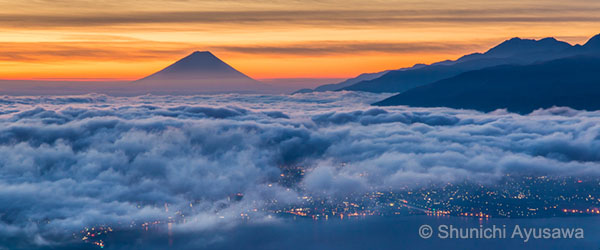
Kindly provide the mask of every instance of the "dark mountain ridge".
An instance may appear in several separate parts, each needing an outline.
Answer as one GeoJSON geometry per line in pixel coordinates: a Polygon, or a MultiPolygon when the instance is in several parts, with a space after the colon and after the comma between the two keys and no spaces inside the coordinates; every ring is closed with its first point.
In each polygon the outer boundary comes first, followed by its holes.
{"type": "Polygon", "coordinates": [[[379,106],[402,105],[425,107],[446,107],[464,109],[473,109],[487,112],[505,108],[510,112],[528,113],[536,109],[557,106],[563,106],[585,110],[600,110],[600,56],[576,56],[526,65],[503,65],[467,72],[423,86],[417,87],[374,104],[379,106]]]}
{"type": "Polygon", "coordinates": [[[596,35],[583,45],[571,45],[565,42],[559,41],[553,38],[546,38],[538,40],[515,38],[509,39],[494,47],[484,53],[475,53],[464,56],[454,61],[445,61],[428,65],[413,69],[397,70],[391,71],[375,79],[359,82],[353,85],[339,89],[341,90],[375,92],[377,93],[388,92],[403,92],[416,87],[424,85],[469,71],[494,66],[508,64],[518,64],[523,65],[556,59],[581,55],[600,55],[600,35],[596,35]]]}

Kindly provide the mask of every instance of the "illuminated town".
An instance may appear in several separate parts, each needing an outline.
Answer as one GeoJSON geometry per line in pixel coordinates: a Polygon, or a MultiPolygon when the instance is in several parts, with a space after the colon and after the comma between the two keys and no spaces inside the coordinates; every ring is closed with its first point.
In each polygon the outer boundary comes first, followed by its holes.
{"type": "MultiPolygon", "coordinates": [[[[460,184],[430,185],[426,187],[392,191],[381,190],[360,194],[348,194],[342,199],[331,197],[314,197],[307,195],[298,197],[298,202],[293,205],[283,205],[274,199],[266,206],[259,206],[240,213],[238,218],[232,218],[243,222],[266,215],[284,218],[315,220],[339,220],[358,219],[373,216],[385,217],[398,216],[442,216],[471,217],[482,220],[493,218],[537,218],[579,216],[600,216],[600,181],[595,178],[553,177],[544,176],[534,177],[525,177],[505,176],[502,181],[491,184],[475,184],[466,181],[460,184]]],[[[192,201],[186,209],[175,211],[169,209],[169,204],[155,205],[164,208],[165,216],[152,221],[130,221],[116,226],[98,225],[84,229],[73,237],[102,248],[107,244],[107,234],[117,232],[118,228],[135,229],[146,231],[158,230],[170,232],[173,224],[190,222],[185,218],[193,214],[193,207],[200,201],[192,201]]],[[[292,168],[283,171],[276,183],[269,184],[266,186],[280,185],[302,192],[299,180],[304,176],[304,169],[292,168]]],[[[235,193],[226,198],[230,205],[243,201],[245,197],[243,193],[235,193]]],[[[225,215],[220,215],[219,219],[225,219],[225,215]]]]}

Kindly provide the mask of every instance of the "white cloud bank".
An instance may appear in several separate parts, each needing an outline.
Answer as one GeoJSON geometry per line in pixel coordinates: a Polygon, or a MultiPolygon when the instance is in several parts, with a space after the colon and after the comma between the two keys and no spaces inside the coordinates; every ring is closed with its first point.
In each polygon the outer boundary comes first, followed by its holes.
{"type": "Polygon", "coordinates": [[[280,174],[280,166],[304,166],[309,172],[299,184],[310,195],[330,195],[458,181],[493,182],[505,174],[560,175],[600,175],[600,112],[585,112],[562,108],[540,110],[526,116],[499,111],[487,114],[474,111],[396,107],[376,108],[367,105],[386,96],[362,93],[338,92],[302,94],[290,96],[228,95],[177,97],[164,96],[112,97],[97,95],[62,97],[0,97],[0,242],[24,247],[56,244],[69,238],[71,233],[89,225],[164,217],[162,204],[167,203],[175,209],[189,205],[190,201],[198,201],[194,217],[204,223],[180,225],[180,230],[221,225],[216,215],[232,215],[275,199],[284,204],[294,202],[301,191],[280,186],[274,182],[280,174]],[[228,203],[226,198],[236,193],[244,193],[243,201],[235,204],[228,203]]]}

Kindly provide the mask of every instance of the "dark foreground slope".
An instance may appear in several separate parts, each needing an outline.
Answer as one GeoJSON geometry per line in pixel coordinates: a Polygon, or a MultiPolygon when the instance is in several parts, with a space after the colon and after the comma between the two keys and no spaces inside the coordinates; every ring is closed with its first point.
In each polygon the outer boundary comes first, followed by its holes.
{"type": "Polygon", "coordinates": [[[529,65],[509,65],[493,67],[467,72],[454,77],[442,80],[401,93],[374,104],[379,106],[402,105],[425,107],[446,107],[487,111],[505,108],[512,112],[527,113],[539,108],[546,108],[554,106],[566,106],[577,109],[590,110],[600,110],[600,57],[588,57],[578,56],[529,65]]]}

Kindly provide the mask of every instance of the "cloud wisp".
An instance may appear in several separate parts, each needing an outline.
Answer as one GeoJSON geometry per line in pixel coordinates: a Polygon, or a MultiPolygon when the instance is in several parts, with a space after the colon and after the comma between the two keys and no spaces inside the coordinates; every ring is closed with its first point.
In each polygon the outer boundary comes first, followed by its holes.
{"type": "Polygon", "coordinates": [[[96,12],[66,15],[65,13],[14,14],[6,13],[0,14],[0,23],[6,27],[19,27],[36,28],[49,27],[53,28],[66,27],[90,27],[142,25],[181,24],[225,25],[233,24],[250,26],[259,24],[280,25],[320,25],[344,27],[364,27],[400,24],[431,23],[517,23],[526,22],[530,23],[585,22],[595,22],[599,19],[592,15],[581,15],[581,12],[592,13],[598,10],[598,6],[577,7],[567,6],[560,8],[533,8],[524,6],[515,8],[487,8],[479,6],[472,9],[400,9],[395,6],[385,10],[377,9],[287,9],[267,9],[240,11],[175,10],[127,11],[115,11],[100,13],[96,12]]]}
{"type": "Polygon", "coordinates": [[[184,55],[198,48],[226,53],[254,55],[297,56],[305,57],[310,56],[344,55],[350,53],[358,54],[381,53],[424,53],[458,51],[464,51],[482,46],[474,43],[448,42],[429,42],[423,43],[391,42],[355,41],[309,41],[279,44],[243,45],[227,45],[215,46],[211,45],[187,43],[140,41],[113,42],[109,45],[99,42],[91,42],[0,42],[4,50],[0,52],[0,61],[21,62],[43,62],[49,60],[72,61],[112,61],[116,60],[129,61],[137,61],[158,60],[175,55],[184,55]],[[151,45],[151,49],[145,47],[151,45]]]}

